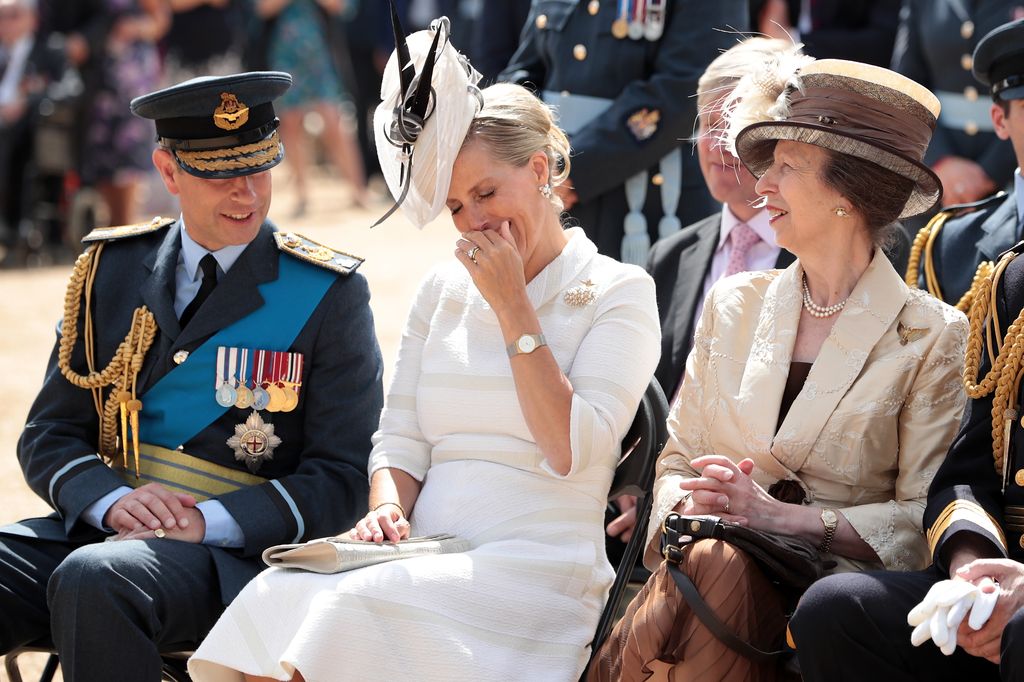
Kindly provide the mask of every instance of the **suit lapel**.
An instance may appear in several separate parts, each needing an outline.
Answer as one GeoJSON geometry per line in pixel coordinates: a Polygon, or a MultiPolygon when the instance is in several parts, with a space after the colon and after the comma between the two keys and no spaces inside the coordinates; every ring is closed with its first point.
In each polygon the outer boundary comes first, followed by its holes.
{"type": "Polygon", "coordinates": [[[910,291],[881,250],[876,250],[872,262],[858,282],[815,359],[806,381],[780,428],[772,446],[772,453],[792,471],[798,471],[809,456],[824,426],[862,370],[872,350],[886,331],[890,329],[906,302],[910,291]]]}
{"type": "Polygon", "coordinates": [[[177,338],[180,328],[174,308],[175,284],[176,270],[181,243],[179,223],[174,223],[168,230],[163,241],[144,262],[144,266],[150,271],[150,275],[143,283],[141,289],[142,300],[153,313],[161,332],[172,341],[177,338]]]}
{"type": "Polygon", "coordinates": [[[230,270],[218,284],[177,339],[177,346],[186,347],[236,322],[260,307],[263,303],[263,299],[256,287],[260,284],[277,278],[278,270],[277,248],[273,238],[273,226],[269,221],[264,223],[256,237],[242,253],[230,270]]]}
{"type": "Polygon", "coordinates": [[[668,321],[673,330],[672,357],[673,366],[679,368],[680,376],[692,343],[694,314],[700,298],[703,294],[704,282],[718,244],[721,224],[721,213],[707,219],[699,226],[694,242],[680,252],[678,262],[678,273],[672,297],[673,310],[672,319],[668,321]]]}
{"type": "Polygon", "coordinates": [[[975,244],[980,252],[987,260],[996,260],[1001,253],[1015,244],[1018,238],[1017,229],[1016,200],[1014,195],[1010,194],[1006,199],[983,223],[981,228],[986,234],[975,244]]]}

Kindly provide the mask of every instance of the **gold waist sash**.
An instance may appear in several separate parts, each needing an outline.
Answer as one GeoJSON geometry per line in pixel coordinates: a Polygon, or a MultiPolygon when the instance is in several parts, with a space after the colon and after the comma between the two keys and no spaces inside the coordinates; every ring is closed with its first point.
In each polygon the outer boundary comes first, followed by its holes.
{"type": "Polygon", "coordinates": [[[190,494],[200,501],[211,499],[246,487],[266,483],[268,479],[242,471],[233,469],[189,455],[183,452],[143,443],[140,445],[141,475],[137,478],[134,471],[124,469],[121,465],[114,467],[128,485],[136,488],[149,483],[158,483],[174,491],[190,494]]]}

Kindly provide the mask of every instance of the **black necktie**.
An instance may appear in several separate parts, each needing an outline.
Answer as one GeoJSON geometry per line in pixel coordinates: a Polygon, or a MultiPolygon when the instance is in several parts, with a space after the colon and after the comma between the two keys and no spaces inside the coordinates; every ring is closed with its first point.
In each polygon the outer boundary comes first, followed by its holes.
{"type": "Polygon", "coordinates": [[[180,324],[181,328],[185,328],[189,322],[216,286],[217,282],[217,262],[213,255],[209,253],[201,259],[199,264],[203,274],[203,278],[199,289],[195,296],[182,313],[180,320],[180,324]]]}

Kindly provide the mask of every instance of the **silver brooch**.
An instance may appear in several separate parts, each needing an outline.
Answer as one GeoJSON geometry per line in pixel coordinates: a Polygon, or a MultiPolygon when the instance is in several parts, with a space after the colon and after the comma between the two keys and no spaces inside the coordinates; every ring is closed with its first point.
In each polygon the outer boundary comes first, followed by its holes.
{"type": "Polygon", "coordinates": [[[595,283],[588,279],[582,281],[580,286],[571,287],[564,295],[564,301],[569,305],[575,307],[582,307],[592,303],[597,299],[597,294],[594,289],[595,283]]]}
{"type": "Polygon", "coordinates": [[[236,424],[235,429],[235,434],[226,441],[227,445],[233,449],[236,459],[245,463],[250,472],[255,473],[265,460],[269,460],[273,458],[274,449],[282,443],[282,439],[274,434],[274,426],[264,422],[258,411],[253,411],[243,424],[236,424]]]}

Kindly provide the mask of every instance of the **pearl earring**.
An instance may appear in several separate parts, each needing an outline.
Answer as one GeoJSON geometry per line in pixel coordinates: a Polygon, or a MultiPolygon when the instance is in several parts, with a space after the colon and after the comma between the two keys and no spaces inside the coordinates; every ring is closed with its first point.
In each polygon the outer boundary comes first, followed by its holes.
{"type": "Polygon", "coordinates": [[[538,189],[545,198],[550,199],[552,195],[552,188],[550,183],[546,183],[543,185],[538,187],[538,189]]]}
{"type": "Polygon", "coordinates": [[[835,215],[839,217],[844,218],[849,216],[849,212],[845,208],[841,207],[836,207],[834,210],[835,215]]]}

